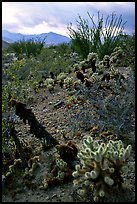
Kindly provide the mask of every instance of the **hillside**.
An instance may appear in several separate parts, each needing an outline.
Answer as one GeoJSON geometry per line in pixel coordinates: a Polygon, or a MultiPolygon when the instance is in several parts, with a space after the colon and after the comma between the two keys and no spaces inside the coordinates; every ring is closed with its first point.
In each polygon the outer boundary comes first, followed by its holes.
{"type": "MultiPolygon", "coordinates": [[[[132,130],[131,126],[134,125],[132,119],[131,120],[132,125],[128,122],[124,121],[124,114],[122,117],[123,108],[125,111],[125,100],[118,108],[118,104],[115,106],[116,99],[118,95],[122,96],[120,101],[127,96],[127,104],[132,101],[131,107],[132,105],[131,111],[134,115],[133,101],[134,95],[134,79],[133,74],[129,67],[117,67],[118,71],[125,77],[124,85],[118,90],[119,84],[112,85],[112,81],[109,82],[112,86],[112,89],[106,88],[104,83],[104,89],[98,88],[98,81],[94,81],[90,87],[86,87],[85,84],[80,84],[75,90],[72,86],[69,90],[64,86],[61,88],[58,83],[55,86],[53,91],[51,92],[43,86],[38,93],[31,91],[31,99],[26,106],[31,107],[37,119],[45,126],[47,131],[51,133],[53,137],[57,139],[60,144],[65,144],[71,139],[78,147],[79,151],[84,138],[88,135],[93,135],[93,137],[100,141],[117,140],[121,139],[126,147],[129,144],[132,144],[133,150],[129,161],[135,161],[135,144],[134,127],[132,130]],[[125,122],[123,134],[120,134],[120,129],[116,129],[113,133],[111,129],[106,129],[105,127],[109,127],[108,122],[113,124],[113,117],[117,120],[116,125],[120,125],[117,123],[125,122]],[[107,100],[110,100],[109,105],[115,109],[105,114],[108,120],[104,117],[103,101],[107,100]],[[122,112],[114,112],[117,110],[122,112]]],[[[52,162],[58,154],[56,147],[54,147],[48,150],[43,150],[41,141],[32,134],[30,134],[30,128],[28,124],[25,125],[21,119],[15,125],[19,138],[28,141],[28,144],[31,144],[33,150],[33,154],[39,156],[40,166],[36,170],[31,180],[25,179],[19,175],[19,179],[15,179],[14,184],[10,183],[8,190],[4,192],[2,198],[3,202],[84,202],[92,202],[91,197],[84,197],[77,194],[74,187],[71,178],[67,183],[55,184],[52,186],[45,189],[41,187],[43,178],[47,178],[47,174],[51,172],[52,162]]],[[[124,175],[124,181],[122,185],[123,186],[122,190],[115,189],[109,196],[106,201],[109,202],[134,202],[135,196],[135,174],[133,172],[124,175]]],[[[74,71],[66,76],[71,77],[76,81],[77,79],[74,71]]],[[[90,70],[86,70],[85,75],[88,75],[90,70]]]]}
{"type": "Polygon", "coordinates": [[[3,50],[2,71],[2,176],[2,201],[5,202],[106,202],[135,202],[135,52],[134,35],[132,39],[125,36],[118,44],[108,56],[107,49],[101,49],[87,54],[86,58],[82,58],[82,53],[80,54],[72,47],[66,44],[44,48],[35,56],[21,55],[17,57],[18,52],[12,53],[8,50],[3,50]],[[101,51],[103,58],[99,57],[101,51]]]}

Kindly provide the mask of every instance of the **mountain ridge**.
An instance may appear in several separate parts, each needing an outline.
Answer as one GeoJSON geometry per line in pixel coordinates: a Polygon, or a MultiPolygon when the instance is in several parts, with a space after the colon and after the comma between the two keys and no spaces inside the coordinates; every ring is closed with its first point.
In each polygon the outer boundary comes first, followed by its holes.
{"type": "Polygon", "coordinates": [[[57,45],[63,43],[68,43],[70,42],[70,38],[66,36],[52,32],[47,33],[35,34],[30,34],[26,35],[28,34],[16,33],[10,32],[6,30],[2,30],[2,40],[7,41],[5,42],[11,43],[23,40],[38,39],[36,40],[40,39],[40,41],[43,41],[45,38],[45,45],[57,45]]]}

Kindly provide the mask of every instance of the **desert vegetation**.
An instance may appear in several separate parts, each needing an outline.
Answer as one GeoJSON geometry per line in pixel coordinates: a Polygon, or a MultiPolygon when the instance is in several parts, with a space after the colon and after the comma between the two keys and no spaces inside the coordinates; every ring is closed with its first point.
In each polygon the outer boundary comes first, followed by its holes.
{"type": "MultiPolygon", "coordinates": [[[[118,17],[113,13],[104,20],[103,16],[98,13],[98,20],[96,24],[93,17],[88,13],[92,26],[86,20],[79,16],[76,30],[69,25],[68,30],[71,40],[71,44],[61,44],[57,46],[44,47],[44,42],[31,40],[27,41],[17,42],[2,50],[2,163],[2,172],[3,200],[16,201],[24,198],[21,196],[28,193],[37,192],[44,195],[53,192],[58,192],[59,186],[65,185],[64,189],[72,196],[68,198],[71,202],[85,201],[100,202],[113,200],[118,202],[122,200],[127,201],[134,201],[134,193],[135,189],[133,178],[135,173],[134,168],[135,160],[134,156],[135,150],[135,53],[135,35],[128,35],[124,33],[124,24],[121,16],[118,17]],[[124,196],[117,197],[116,192],[120,195],[125,192],[124,196]],[[21,198],[17,198],[19,193],[21,198]]],[[[56,201],[56,198],[41,198],[41,202],[56,201]]],[[[59,201],[65,200],[65,193],[64,196],[59,201]]]]}

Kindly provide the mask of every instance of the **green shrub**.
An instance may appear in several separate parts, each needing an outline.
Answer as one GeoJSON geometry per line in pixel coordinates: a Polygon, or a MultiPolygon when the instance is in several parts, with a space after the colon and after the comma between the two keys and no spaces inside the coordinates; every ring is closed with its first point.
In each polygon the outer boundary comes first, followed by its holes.
{"type": "Polygon", "coordinates": [[[135,34],[133,33],[134,34],[130,35],[125,34],[121,36],[120,42],[120,46],[123,51],[124,54],[122,58],[122,64],[120,65],[125,66],[130,66],[135,73],[135,34]]]}
{"type": "Polygon", "coordinates": [[[38,40],[31,39],[27,41],[23,40],[19,41],[21,42],[15,42],[9,46],[9,50],[15,52],[15,53],[18,58],[18,59],[22,59],[24,54],[25,55],[28,57],[32,56],[36,57],[39,53],[40,54],[41,51],[44,46],[44,40],[42,41],[41,42],[39,38],[38,40]]]}
{"type": "Polygon", "coordinates": [[[59,47],[61,46],[60,44],[58,48],[58,45],[57,47],[53,47],[52,45],[52,47],[44,48],[40,54],[37,58],[39,62],[38,65],[40,70],[45,70],[48,72],[46,73],[54,72],[52,73],[56,76],[61,72],[70,72],[68,71],[72,68],[71,67],[69,64],[69,57],[67,57],[66,60],[64,56],[63,56],[67,51],[67,50],[63,52],[63,48],[59,47]]]}
{"type": "Polygon", "coordinates": [[[29,91],[29,85],[26,84],[25,81],[20,80],[20,74],[23,67],[23,60],[18,60],[8,67],[8,69],[3,69],[2,86],[2,147],[3,147],[2,151],[5,152],[9,152],[10,147],[9,146],[9,142],[11,139],[10,135],[11,125],[11,121],[15,121],[15,114],[13,108],[12,108],[9,106],[10,96],[15,98],[18,100],[24,101],[27,99],[29,91]]]}
{"type": "Polygon", "coordinates": [[[72,50],[70,46],[70,44],[66,43],[62,43],[58,45],[55,47],[56,52],[60,55],[63,56],[65,55],[63,54],[67,55],[65,54],[70,54],[72,50]]]}

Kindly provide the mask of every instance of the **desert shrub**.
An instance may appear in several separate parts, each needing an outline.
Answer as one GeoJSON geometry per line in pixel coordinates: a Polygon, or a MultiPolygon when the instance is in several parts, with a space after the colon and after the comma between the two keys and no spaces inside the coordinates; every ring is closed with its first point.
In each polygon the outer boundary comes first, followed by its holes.
{"type": "Polygon", "coordinates": [[[26,103],[30,98],[30,92],[34,86],[36,80],[37,80],[37,82],[40,77],[37,71],[35,66],[31,66],[33,65],[33,59],[27,59],[26,61],[24,60],[18,60],[12,63],[8,68],[8,69],[3,68],[2,79],[2,135],[9,134],[9,131],[10,127],[9,122],[10,120],[14,120],[16,118],[14,112],[10,106],[9,105],[10,97],[16,98],[15,99],[26,103]],[[30,75],[34,76],[33,77],[33,79],[31,79],[30,75]],[[26,65],[27,63],[28,67],[26,65]]]}
{"type": "Polygon", "coordinates": [[[124,30],[124,24],[126,23],[122,23],[122,16],[121,14],[118,18],[116,14],[112,13],[112,14],[107,16],[107,17],[104,23],[103,14],[100,18],[100,14],[98,11],[98,18],[97,25],[95,22],[93,18],[95,16],[91,16],[87,11],[89,17],[92,24],[91,28],[87,19],[83,19],[79,14],[79,20],[76,20],[76,22],[77,30],[76,30],[72,28],[72,23],[70,23],[69,27],[68,25],[69,35],[72,40],[72,47],[81,55],[83,59],[86,58],[90,51],[91,52],[97,52],[98,55],[101,61],[103,59],[104,55],[110,55],[115,47],[118,45],[119,41],[119,35],[122,34],[123,28],[124,30]]]}
{"type": "Polygon", "coordinates": [[[72,50],[70,44],[68,43],[62,43],[58,45],[55,47],[56,52],[60,55],[63,56],[67,54],[69,55],[70,54],[72,50]]]}
{"type": "Polygon", "coordinates": [[[69,64],[69,58],[67,59],[65,59],[63,55],[68,51],[66,50],[67,51],[63,53],[63,48],[60,48],[61,45],[58,46],[60,47],[55,47],[51,46],[53,47],[44,48],[40,54],[37,58],[37,59],[39,62],[39,66],[41,70],[45,70],[48,72],[46,73],[53,72],[56,77],[60,72],[68,72],[71,68],[69,64]]]}
{"type": "Polygon", "coordinates": [[[44,40],[42,41],[39,40],[41,39],[37,40],[31,39],[26,41],[24,40],[19,41],[21,42],[15,42],[9,46],[9,50],[15,52],[16,56],[20,59],[23,58],[24,54],[25,55],[28,57],[32,56],[36,57],[39,53],[40,54],[41,51],[44,46],[44,40]]]}
{"type": "MultiPolygon", "coordinates": [[[[118,134],[120,138],[121,136],[122,135],[127,134],[133,131],[134,131],[135,126],[134,122],[135,106],[135,83],[133,74],[131,70],[130,69],[128,76],[125,80],[121,81],[112,79],[108,83],[111,89],[113,90],[114,94],[110,94],[110,90],[100,89],[100,76],[95,76],[96,79],[90,88],[86,88],[85,86],[81,86],[80,92],[79,89],[75,94],[79,96],[79,95],[84,97],[90,104],[96,107],[95,109],[95,113],[93,114],[92,115],[88,108],[86,104],[83,104],[80,110],[80,112],[76,112],[72,118],[71,116],[70,122],[70,126],[72,131],[80,130],[85,131],[92,125],[99,125],[99,127],[103,130],[109,129],[110,130],[114,133],[118,134]]],[[[113,70],[116,71],[116,69],[113,70]]]]}
{"type": "Polygon", "coordinates": [[[28,89],[27,84],[25,84],[21,79],[20,81],[19,76],[18,74],[22,68],[23,62],[22,60],[18,60],[18,61],[9,66],[8,69],[3,69],[2,86],[2,148],[3,146],[2,152],[8,152],[10,148],[9,145],[9,141],[11,141],[10,133],[11,127],[12,129],[11,122],[12,120],[13,122],[17,119],[15,115],[14,110],[9,106],[10,98],[11,96],[19,100],[25,101],[27,96],[28,89]]]}
{"type": "Polygon", "coordinates": [[[123,55],[124,54],[122,58],[122,62],[121,65],[124,66],[130,66],[135,73],[135,35],[134,33],[131,35],[124,34],[120,36],[120,46],[123,51],[123,55]]]}

